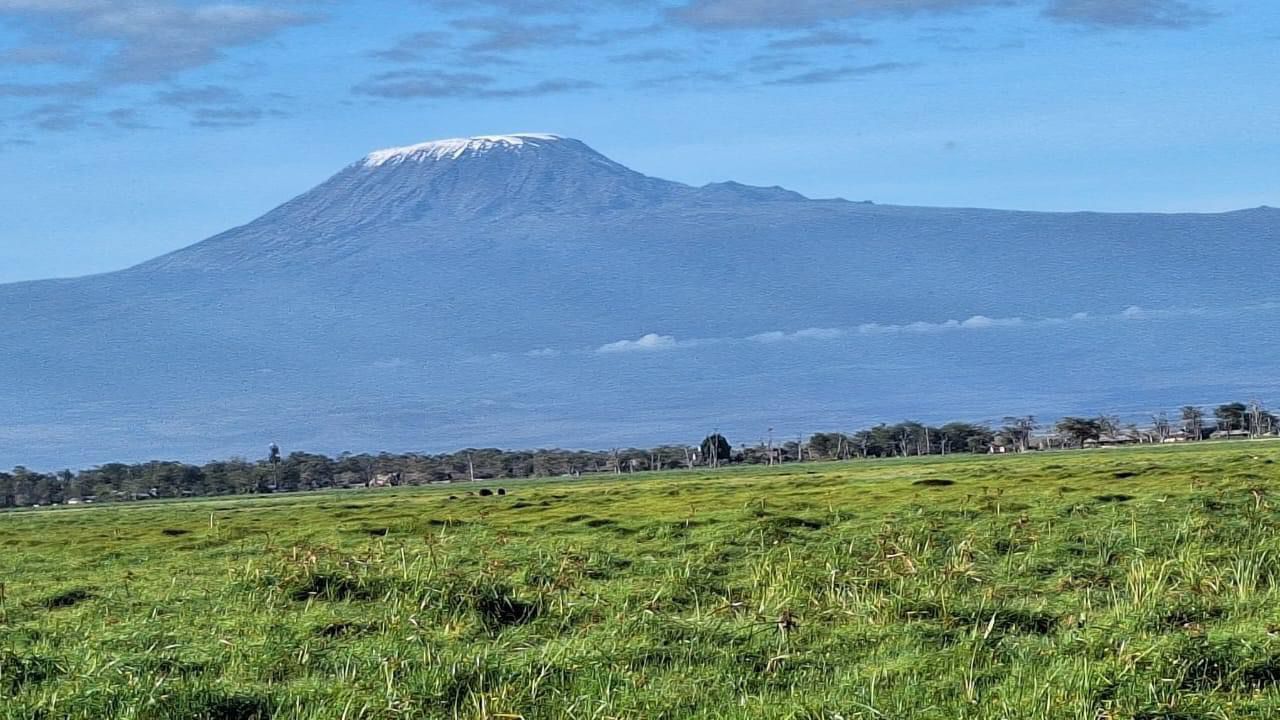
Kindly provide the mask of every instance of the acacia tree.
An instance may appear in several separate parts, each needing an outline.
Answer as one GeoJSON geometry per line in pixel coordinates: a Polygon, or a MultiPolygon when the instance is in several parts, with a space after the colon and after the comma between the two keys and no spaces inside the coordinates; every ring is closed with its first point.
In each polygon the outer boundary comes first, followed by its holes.
{"type": "Polygon", "coordinates": [[[722,464],[729,462],[732,458],[732,447],[727,439],[717,432],[706,437],[701,444],[701,454],[712,467],[718,467],[722,464]]]}
{"type": "Polygon", "coordinates": [[[836,459],[842,459],[848,439],[843,433],[816,433],[809,439],[808,444],[811,459],[825,458],[836,459]]]}
{"type": "Polygon", "coordinates": [[[1219,430],[1229,432],[1237,430],[1248,430],[1248,408],[1245,404],[1237,402],[1218,406],[1214,412],[1218,425],[1219,430]]]}
{"type": "Polygon", "coordinates": [[[273,442],[269,448],[269,454],[268,461],[272,469],[272,490],[279,490],[279,469],[282,458],[279,446],[273,442]]]}
{"type": "Polygon", "coordinates": [[[1102,433],[1101,425],[1098,420],[1075,417],[1065,417],[1058,421],[1055,426],[1057,431],[1071,440],[1076,446],[1083,447],[1087,441],[1099,439],[1102,433]]]}
{"type": "Polygon", "coordinates": [[[1261,401],[1255,399],[1249,403],[1247,419],[1249,427],[1248,429],[1253,437],[1258,437],[1268,434],[1272,432],[1275,424],[1275,416],[1266,410],[1261,401]]]}
{"type": "Polygon", "coordinates": [[[938,429],[939,443],[943,454],[962,452],[976,453],[986,450],[994,439],[994,434],[988,426],[962,422],[953,422],[945,425],[938,429]]]}
{"type": "Polygon", "coordinates": [[[1195,406],[1189,406],[1181,407],[1181,417],[1184,431],[1188,436],[1193,438],[1198,441],[1203,439],[1204,418],[1204,414],[1203,410],[1195,406]]]}
{"type": "Polygon", "coordinates": [[[1011,416],[1004,419],[1005,426],[1001,430],[1012,441],[1018,452],[1026,452],[1029,447],[1031,436],[1038,427],[1035,416],[1027,416],[1015,417],[1011,416]]]}
{"type": "Polygon", "coordinates": [[[1100,433],[1107,436],[1115,437],[1119,435],[1121,431],[1121,425],[1119,417],[1111,415],[1101,415],[1095,420],[1098,424],[1100,433]]]}
{"type": "Polygon", "coordinates": [[[1155,441],[1163,443],[1171,434],[1171,425],[1167,413],[1162,412],[1152,416],[1152,429],[1155,436],[1155,441]]]}

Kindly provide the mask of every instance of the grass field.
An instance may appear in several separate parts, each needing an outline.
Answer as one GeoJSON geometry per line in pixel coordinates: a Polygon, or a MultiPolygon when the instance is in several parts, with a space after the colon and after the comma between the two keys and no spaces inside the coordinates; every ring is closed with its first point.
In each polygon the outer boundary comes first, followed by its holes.
{"type": "Polygon", "coordinates": [[[466,486],[74,509],[0,515],[0,717],[17,719],[484,718],[1072,718],[1280,718],[1280,443],[1246,443],[1158,449],[791,466],[566,482],[506,483],[506,497],[468,496],[466,486]]]}

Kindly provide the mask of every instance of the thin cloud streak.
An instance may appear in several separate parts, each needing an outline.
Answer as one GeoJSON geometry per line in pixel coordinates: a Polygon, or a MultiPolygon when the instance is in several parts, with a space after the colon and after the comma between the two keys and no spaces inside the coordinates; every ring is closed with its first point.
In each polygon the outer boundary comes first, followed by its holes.
{"type": "Polygon", "coordinates": [[[689,0],[683,5],[667,10],[668,21],[704,31],[763,29],[793,29],[816,28],[838,21],[901,19],[924,15],[944,16],[1011,7],[1042,7],[1042,16],[1053,22],[1085,26],[1096,29],[1185,29],[1205,24],[1217,16],[1193,0],[1024,0],[797,0],[786,4],[768,0],[689,0]]]}
{"type": "MultiPolygon", "coordinates": [[[[742,337],[679,339],[674,336],[651,333],[634,340],[622,340],[606,344],[589,351],[596,354],[610,354],[640,352],[659,352],[717,344],[735,343],[774,344],[806,342],[832,342],[859,336],[877,336],[939,334],[958,332],[980,332],[1004,329],[1041,328],[1096,322],[1135,322],[1192,318],[1223,318],[1245,313],[1280,311],[1280,302],[1266,302],[1229,309],[1182,308],[1148,309],[1133,305],[1117,313],[1099,315],[1083,312],[1061,317],[1045,317],[1041,318],[972,316],[964,320],[920,321],[899,324],[869,323],[847,327],[814,327],[793,331],[776,330],[742,337]]],[[[543,348],[525,353],[528,357],[551,357],[563,354],[551,348],[543,348]]]]}
{"type": "Polygon", "coordinates": [[[507,99],[542,96],[595,89],[600,86],[594,82],[565,78],[546,79],[533,84],[520,86],[499,86],[497,78],[486,74],[470,72],[461,73],[431,72],[415,70],[385,72],[369,79],[352,88],[356,94],[386,99],[432,99],[455,98],[482,99],[507,99]]]}
{"type": "Polygon", "coordinates": [[[637,352],[655,352],[675,349],[679,344],[673,336],[661,335],[654,333],[650,333],[636,340],[623,340],[601,346],[597,349],[598,353],[607,354],[637,352]]]}

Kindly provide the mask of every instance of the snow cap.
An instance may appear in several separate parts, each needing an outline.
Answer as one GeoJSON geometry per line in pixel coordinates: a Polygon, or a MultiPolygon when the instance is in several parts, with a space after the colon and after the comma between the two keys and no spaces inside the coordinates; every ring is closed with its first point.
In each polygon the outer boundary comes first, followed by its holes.
{"type": "Polygon", "coordinates": [[[484,136],[439,140],[409,146],[385,149],[371,153],[364,158],[362,164],[369,168],[432,160],[457,160],[469,155],[476,155],[498,150],[512,150],[527,146],[534,147],[563,140],[561,136],[545,133],[523,133],[519,134],[484,136]]]}

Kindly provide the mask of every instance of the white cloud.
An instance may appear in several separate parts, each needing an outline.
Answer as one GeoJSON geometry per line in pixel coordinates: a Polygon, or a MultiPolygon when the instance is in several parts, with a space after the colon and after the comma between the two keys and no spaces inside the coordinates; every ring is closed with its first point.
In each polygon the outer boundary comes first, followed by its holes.
{"type": "MultiPolygon", "coordinates": [[[[1203,309],[1161,310],[1154,311],[1132,306],[1119,313],[1098,315],[1080,312],[1065,316],[1040,318],[972,316],[965,320],[919,321],[901,324],[868,323],[855,327],[815,327],[794,331],[775,330],[747,336],[677,340],[674,336],[651,333],[635,340],[624,340],[598,347],[595,352],[607,354],[629,352],[653,352],[726,343],[742,343],[777,344],[807,341],[830,342],[857,335],[925,334],[1019,328],[1041,328],[1096,321],[1139,321],[1215,315],[1203,309]]],[[[563,353],[551,347],[524,352],[527,357],[555,357],[563,353]]],[[[1270,310],[1280,308],[1280,303],[1267,303],[1236,309],[1230,312],[1270,310]]],[[[1218,315],[1230,314],[1221,310],[1218,315]]]]}
{"type": "Polygon", "coordinates": [[[831,340],[842,337],[846,334],[845,330],[838,328],[808,328],[797,332],[793,335],[798,339],[831,340]]]}
{"type": "MultiPolygon", "coordinates": [[[[212,64],[223,59],[225,50],[260,43],[289,28],[313,22],[315,17],[265,5],[238,4],[222,2],[181,2],[174,0],[0,0],[0,19],[13,19],[19,27],[27,27],[33,43],[49,35],[65,39],[77,51],[90,44],[104,46],[106,52],[98,69],[98,81],[106,84],[151,83],[168,80],[178,73],[212,64]]],[[[80,57],[68,55],[68,62],[80,57]]]]}
{"type": "Polygon", "coordinates": [[[812,340],[817,340],[821,341],[838,339],[847,335],[848,331],[841,328],[821,328],[813,327],[790,333],[775,331],[763,333],[745,338],[750,341],[768,344],[791,341],[812,340]]]}
{"type": "MultiPolygon", "coordinates": [[[[810,328],[791,333],[780,331],[772,331],[751,336],[745,339],[750,341],[768,344],[783,342],[807,340],[830,341],[846,337],[852,332],[864,335],[915,333],[921,334],[963,330],[980,330],[1004,327],[1018,327],[1027,322],[1021,317],[1003,318],[994,318],[978,315],[963,321],[953,319],[937,322],[919,321],[903,324],[890,324],[872,323],[864,324],[852,329],[846,328],[810,328]]],[[[1065,322],[1059,319],[1054,322],[1065,322]]]]}
{"type": "Polygon", "coordinates": [[[1020,325],[1024,322],[1020,317],[997,319],[980,315],[976,315],[960,323],[960,327],[964,329],[984,329],[996,327],[1012,327],[1020,325]]]}
{"type": "Polygon", "coordinates": [[[670,350],[677,347],[678,343],[675,337],[650,333],[636,340],[624,340],[604,345],[596,350],[600,353],[649,352],[670,350]]]}
{"type": "Polygon", "coordinates": [[[956,320],[948,320],[938,323],[934,323],[923,321],[917,321],[904,326],[901,329],[908,332],[923,333],[929,333],[957,329],[961,327],[961,323],[956,320]]]}
{"type": "Polygon", "coordinates": [[[1025,320],[1019,317],[1003,318],[993,318],[977,314],[963,321],[952,319],[939,322],[918,321],[906,324],[881,324],[877,323],[865,324],[856,329],[861,334],[929,333],[946,332],[960,330],[982,330],[1003,327],[1016,327],[1024,324],[1025,320]]]}

